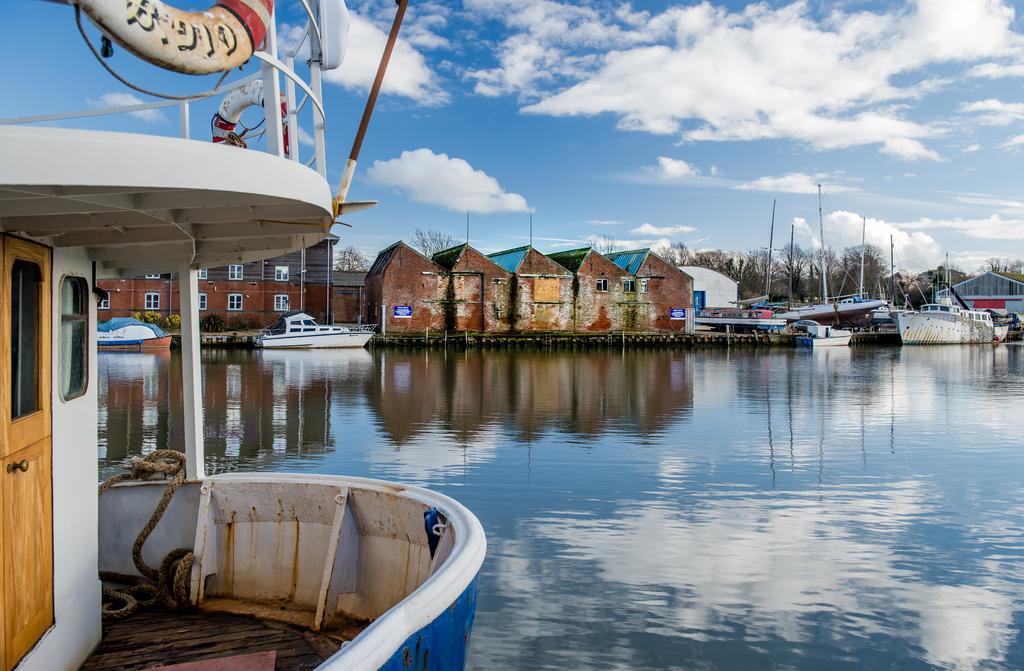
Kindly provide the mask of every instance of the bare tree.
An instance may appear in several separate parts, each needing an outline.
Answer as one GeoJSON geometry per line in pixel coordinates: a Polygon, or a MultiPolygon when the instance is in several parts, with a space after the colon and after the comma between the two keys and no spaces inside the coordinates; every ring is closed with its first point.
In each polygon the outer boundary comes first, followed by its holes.
{"type": "Polygon", "coordinates": [[[612,237],[607,235],[602,235],[592,244],[593,248],[600,254],[606,254],[622,250],[622,246],[612,237]]]}
{"type": "Polygon", "coordinates": [[[692,257],[691,252],[683,242],[677,242],[667,248],[659,251],[659,255],[664,259],[673,265],[678,266],[682,266],[689,265],[692,257]]]}
{"type": "Polygon", "coordinates": [[[367,256],[354,246],[349,246],[336,251],[334,269],[340,271],[348,271],[352,272],[361,271],[365,271],[369,269],[369,260],[367,256]]]}
{"type": "Polygon", "coordinates": [[[416,228],[410,238],[411,245],[426,256],[431,257],[438,252],[445,250],[458,244],[458,240],[455,236],[441,231],[433,230],[424,230],[416,228]]]}

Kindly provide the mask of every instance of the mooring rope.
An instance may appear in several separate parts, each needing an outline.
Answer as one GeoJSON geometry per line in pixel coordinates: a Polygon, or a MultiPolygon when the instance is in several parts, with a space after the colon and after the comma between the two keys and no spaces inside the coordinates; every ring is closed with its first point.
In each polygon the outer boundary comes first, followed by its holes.
{"type": "Polygon", "coordinates": [[[140,575],[100,571],[101,581],[122,586],[117,589],[109,584],[103,584],[103,618],[114,619],[130,617],[140,607],[159,605],[182,609],[189,607],[189,580],[194,559],[193,550],[186,548],[173,549],[164,559],[159,569],[151,568],[142,557],[144,544],[162,517],[175,492],[185,481],[185,454],[172,450],[157,450],[144,457],[132,457],[130,472],[112,476],[99,486],[99,495],[118,483],[130,480],[148,480],[153,474],[160,473],[171,477],[157,505],[146,524],[137,536],[132,547],[133,562],[140,575]]]}

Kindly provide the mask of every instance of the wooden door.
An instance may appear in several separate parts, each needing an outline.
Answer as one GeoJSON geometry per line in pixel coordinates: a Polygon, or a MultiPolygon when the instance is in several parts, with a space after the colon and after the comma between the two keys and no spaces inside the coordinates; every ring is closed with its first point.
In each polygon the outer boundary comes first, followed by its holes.
{"type": "Polygon", "coordinates": [[[5,671],[13,668],[53,623],[52,548],[51,355],[51,270],[49,249],[17,238],[4,237],[0,280],[0,519],[3,523],[0,538],[0,561],[3,567],[2,625],[3,637],[0,664],[5,671]]]}

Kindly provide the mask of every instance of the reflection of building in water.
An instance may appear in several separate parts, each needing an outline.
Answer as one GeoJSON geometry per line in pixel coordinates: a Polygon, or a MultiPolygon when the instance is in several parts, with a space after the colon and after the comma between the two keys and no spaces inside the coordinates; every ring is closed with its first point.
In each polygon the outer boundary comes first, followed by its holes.
{"type": "Polygon", "coordinates": [[[692,403],[692,354],[666,351],[585,354],[554,357],[526,352],[462,352],[455,354],[428,352],[413,354],[386,352],[374,360],[375,372],[365,380],[366,397],[389,441],[401,445],[437,425],[459,442],[472,442],[496,425],[514,429],[517,440],[531,440],[551,430],[596,437],[612,428],[646,435],[663,429],[676,418],[689,414],[692,403]]]}
{"type": "MultiPolygon", "coordinates": [[[[325,454],[335,441],[331,424],[331,401],[341,403],[349,390],[359,387],[353,380],[365,376],[370,354],[364,350],[349,352],[269,352],[203,351],[204,423],[208,468],[216,471],[241,462],[251,468],[277,459],[325,454]]],[[[180,375],[173,372],[180,364],[176,355],[112,354],[100,369],[100,433],[107,446],[105,464],[115,465],[128,456],[180,445],[182,432],[180,375]]]]}

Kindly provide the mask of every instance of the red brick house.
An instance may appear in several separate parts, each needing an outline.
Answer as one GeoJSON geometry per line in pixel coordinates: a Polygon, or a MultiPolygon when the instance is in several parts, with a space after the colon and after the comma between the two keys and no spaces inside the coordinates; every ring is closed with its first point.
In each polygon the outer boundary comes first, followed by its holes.
{"type": "Polygon", "coordinates": [[[480,252],[467,244],[462,244],[434,254],[432,260],[446,270],[448,279],[445,289],[444,301],[447,331],[495,332],[508,331],[510,327],[511,304],[510,297],[513,274],[502,267],[480,252]]]}
{"type": "MultiPolygon", "coordinates": [[[[246,322],[259,326],[270,324],[282,313],[289,310],[303,310],[322,322],[330,322],[331,270],[334,246],[338,238],[332,234],[321,242],[309,248],[263,261],[200,270],[199,287],[200,315],[218,314],[229,324],[246,322]]],[[[165,317],[179,313],[177,274],[165,274],[131,278],[97,280],[97,286],[109,291],[109,298],[98,306],[100,320],[128,316],[132,313],[157,312],[165,317]]]]}
{"type": "Polygon", "coordinates": [[[626,296],[622,312],[622,329],[639,331],[685,331],[687,321],[680,311],[693,308],[692,278],[688,275],[663,259],[650,249],[606,253],[607,258],[630,275],[632,279],[623,289],[626,296]]]}
{"type": "Polygon", "coordinates": [[[592,248],[588,247],[552,253],[547,256],[574,273],[574,280],[572,284],[572,300],[573,330],[580,332],[603,332],[623,330],[623,314],[633,297],[625,291],[631,276],[624,270],[592,248]]]}
{"type": "Polygon", "coordinates": [[[509,322],[513,331],[567,331],[572,329],[572,295],[573,273],[530,246],[525,246],[487,255],[492,261],[515,276],[511,287],[509,322]]]}
{"type": "Polygon", "coordinates": [[[440,331],[445,328],[443,303],[448,281],[447,270],[402,241],[393,244],[380,252],[367,273],[365,283],[365,295],[368,323],[378,323],[378,332],[413,332],[440,331]]]}

